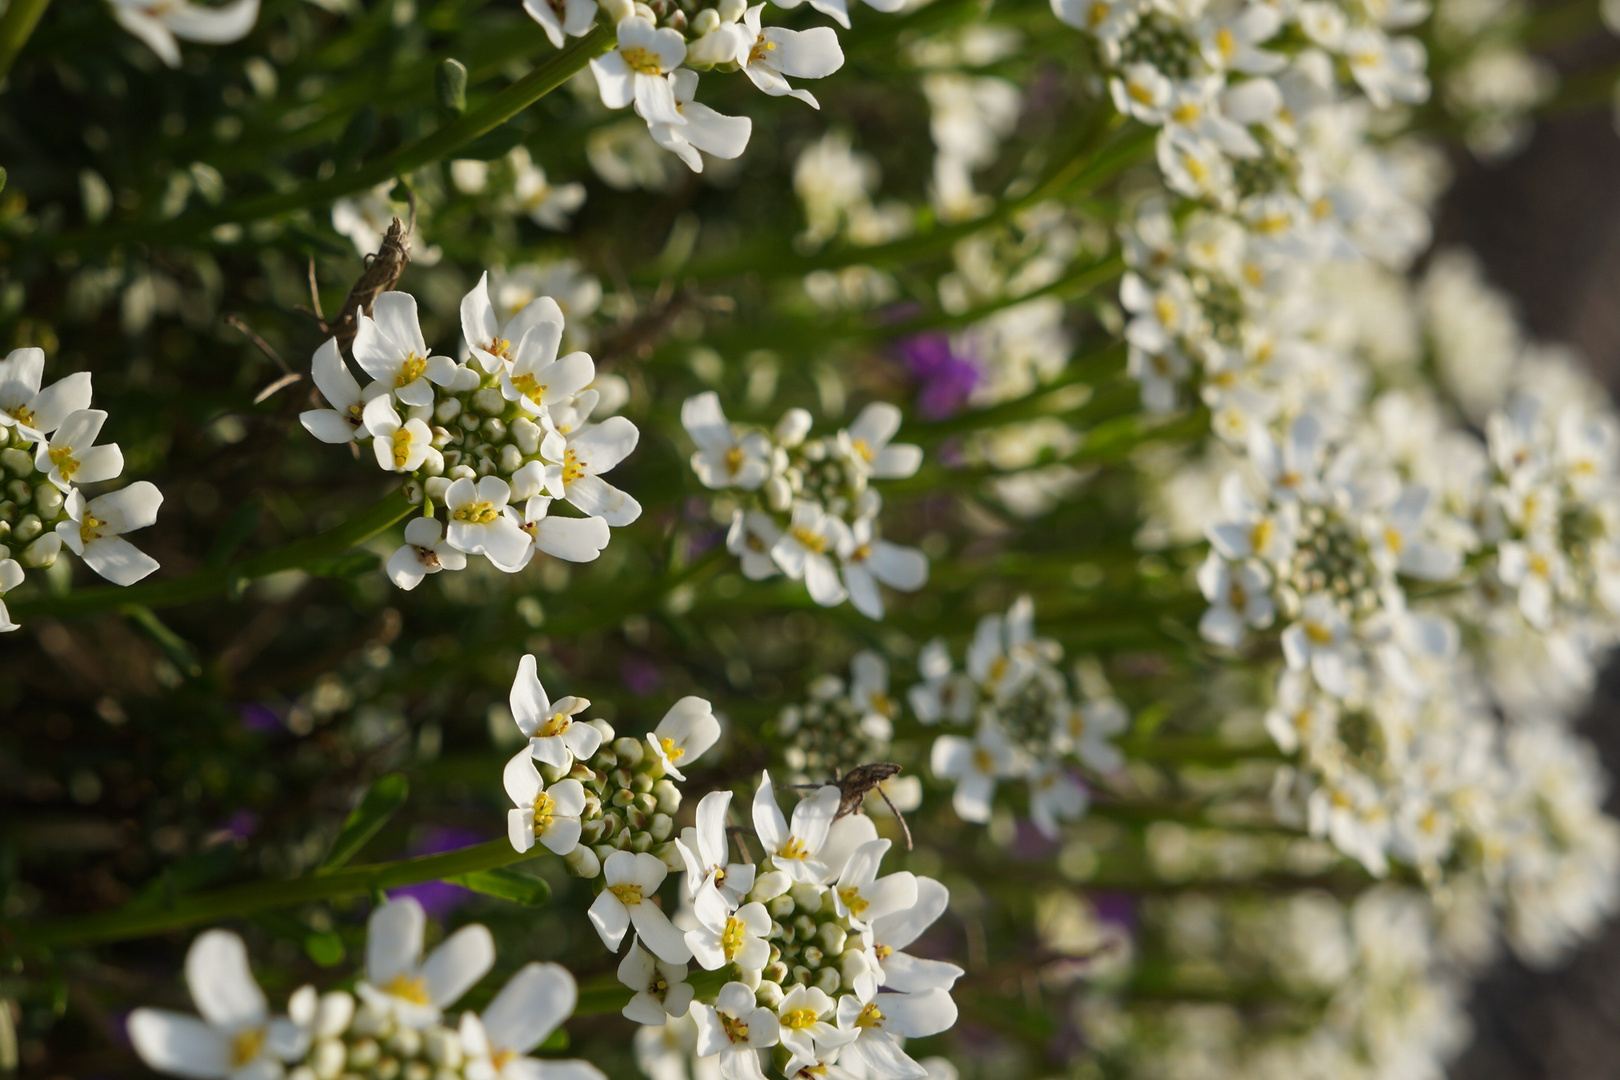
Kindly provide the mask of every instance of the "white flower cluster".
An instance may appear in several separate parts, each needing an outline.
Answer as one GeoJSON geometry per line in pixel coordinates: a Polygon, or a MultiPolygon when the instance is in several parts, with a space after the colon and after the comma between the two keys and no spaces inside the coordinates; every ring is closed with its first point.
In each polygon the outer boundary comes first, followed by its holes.
{"type": "MultiPolygon", "coordinates": [[[[890,671],[884,657],[870,650],[861,650],[851,660],[849,682],[834,675],[820,675],[809,684],[805,702],[786,705],[776,719],[774,733],[782,743],[782,757],[794,783],[824,782],[842,770],[863,763],[882,761],[888,757],[900,703],[890,696],[890,671]]],[[[901,809],[914,808],[920,799],[920,782],[914,777],[895,777],[882,786],[901,809]]]]}
{"type": "MultiPolygon", "coordinates": [[[[752,133],[750,118],[725,116],[695,100],[700,70],[742,71],[759,90],[772,97],[791,96],[820,108],[811,92],[793,86],[788,79],[820,79],[837,71],[845,60],[835,31],[829,27],[795,30],[763,24],[764,2],[750,7],[745,0],[720,0],[691,14],[676,5],[636,3],[626,0],[548,0],[525,0],[525,8],[559,49],[568,36],[585,36],[601,14],[615,27],[616,47],[590,64],[603,104],[612,110],[633,106],[657,144],[676,155],[695,173],[703,170],[703,152],[725,160],[741,156],[752,133]]],[[[811,6],[849,28],[847,0],[810,0],[811,6]]],[[[903,0],[866,0],[880,11],[898,11],[903,0]]],[[[778,6],[795,8],[800,0],[778,6]]]]}
{"type": "Polygon", "coordinates": [[[558,303],[547,295],[534,299],[503,324],[490,299],[487,273],[460,304],[467,362],[430,352],[420,329],[415,299],[392,291],[377,297],[371,316],[360,315],[352,352],[371,382],[362,387],[344,361],[336,339],[329,339],[313,357],[313,378],[331,408],[305,411],[300,418],[306,429],[326,443],[368,443],[381,469],[410,476],[425,493],[425,514],[407,525],[404,544],[388,561],[388,574],[398,587],[412,590],[428,573],[464,568],[467,555],[482,555],[503,572],[521,571],[538,551],[576,563],[594,560],[609,541],[609,527],[627,525],[640,517],[640,503],[602,478],[635,449],[640,434],[634,424],[620,415],[590,420],[602,404],[593,359],[581,351],[558,356],[566,322],[558,303]],[[549,511],[558,499],[572,505],[583,517],[554,516],[549,511]],[[443,522],[432,515],[435,503],[446,510],[443,522]]]}
{"type": "Polygon", "coordinates": [[[0,581],[0,632],[19,629],[6,612],[3,596],[24,582],[24,567],[45,568],[54,564],[64,544],[102,577],[118,585],[132,585],[157,569],[158,563],[124,539],[124,535],[154,524],[163,497],[154,484],[142,480],[117,491],[86,499],[79,486],[111,481],[123,471],[123,454],[116,444],[95,444],[108,413],[91,408],[91,374],[75,373],[42,388],[45,353],[37,347],[16,349],[0,362],[0,581]]]}
{"type": "Polygon", "coordinates": [[[923,723],[975,724],[972,738],[949,734],[937,737],[930,753],[931,770],[938,778],[956,781],[952,807],[964,821],[989,822],[997,782],[1019,778],[1027,784],[1031,819],[1045,836],[1056,837],[1060,822],[1080,819],[1090,798],[1066,758],[1100,774],[1118,770],[1124,757],[1110,740],[1128,726],[1129,718],[1122,704],[1110,695],[1100,672],[1081,669],[1076,678],[1082,692],[1078,701],[1059,667],[1063,652],[1058,642],[1035,637],[1033,602],[1021,596],[1005,616],[990,614],[979,621],[963,671],[954,671],[948,647],[940,638],[926,644],[919,657],[920,682],[907,695],[914,712],[923,723]]]}
{"type": "Polygon", "coordinates": [[[606,1080],[600,1071],[585,1061],[542,1061],[526,1056],[572,1014],[578,997],[574,976],[557,964],[529,963],[516,971],[482,1013],[464,1012],[455,1028],[445,1023],[445,1012],[486,975],[496,960],[493,937],[481,924],[464,925],[423,960],[426,914],[413,898],[388,901],[374,910],[369,921],[365,972],[353,995],[340,989],[321,994],[306,985],[290,997],[286,1016],[272,1016],[264,994],[252,976],[243,941],[229,931],[209,930],[194,940],[186,960],[186,979],[200,1017],[143,1007],[130,1014],[128,1032],[138,1054],[152,1070],[196,1080],[338,1080],[342,1078],[403,1078],[487,1080],[566,1076],[575,1080],[606,1080]]]}
{"type": "Polygon", "coordinates": [[[694,472],[706,488],[747,493],[747,506],[734,508],[726,548],[740,559],[744,576],[759,581],[781,574],[804,581],[812,599],[822,606],[837,606],[847,600],[867,618],[881,619],[885,610],[879,584],[910,593],[926,583],[929,562],[922,551],[882,539],[877,521],[883,502],[870,481],[905,478],[917,473],[923,453],[916,445],[892,443],[903,419],[899,408],[881,401],[867,405],[851,425],[831,437],[807,439],[813,420],[805,409],[790,409],[771,432],[729,423],[716,393],[709,391],[685,400],[681,422],[697,447],[690,461],[694,472]]]}

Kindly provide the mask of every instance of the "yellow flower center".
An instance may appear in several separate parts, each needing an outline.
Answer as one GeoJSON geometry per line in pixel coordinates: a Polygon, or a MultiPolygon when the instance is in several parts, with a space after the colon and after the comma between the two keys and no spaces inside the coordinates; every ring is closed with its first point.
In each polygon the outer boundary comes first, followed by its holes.
{"type": "Polygon", "coordinates": [[[894,951],[893,947],[881,944],[874,946],[874,950],[879,960],[887,959],[894,951]]]}
{"type": "Polygon", "coordinates": [[[1318,622],[1307,620],[1304,624],[1305,632],[1312,643],[1325,646],[1332,643],[1334,636],[1330,628],[1318,622]]]}
{"type": "Polygon", "coordinates": [[[70,480],[80,467],[80,462],[72,456],[72,447],[63,447],[62,448],[52,449],[48,452],[48,458],[64,480],[70,480]]]}
{"type": "Polygon", "coordinates": [[[1275,529],[1275,525],[1271,518],[1262,518],[1251,528],[1249,537],[1251,548],[1257,553],[1263,551],[1269,544],[1275,529]]]}
{"type": "Polygon", "coordinates": [[[546,738],[559,735],[566,731],[572,724],[570,716],[561,712],[556,712],[550,718],[536,733],[536,737],[546,738]]]}
{"type": "Polygon", "coordinates": [[[393,461],[396,469],[402,469],[406,466],[413,437],[408,428],[402,427],[393,436],[393,461]]]}
{"type": "Polygon", "coordinates": [[[686,752],[685,748],[676,746],[672,739],[665,737],[660,740],[661,749],[670,763],[677,763],[684,757],[686,752]]]}
{"type": "Polygon", "coordinates": [[[562,467],[562,480],[564,484],[572,483],[587,476],[588,465],[578,460],[576,451],[568,448],[565,452],[562,467]]]}
{"type": "Polygon", "coordinates": [[[456,520],[476,524],[485,524],[494,520],[500,513],[492,502],[483,501],[470,503],[464,505],[453,512],[452,517],[456,520]]]}
{"type": "Polygon", "coordinates": [[[1127,86],[1128,95],[1137,102],[1146,105],[1151,105],[1153,101],[1153,95],[1150,89],[1140,83],[1130,82],[1127,86]]]}
{"type": "Polygon", "coordinates": [[[1088,22],[1091,27],[1095,28],[1107,19],[1110,12],[1109,4],[1099,1],[1091,5],[1088,11],[1088,22]]]}
{"type": "Polygon", "coordinates": [[[526,373],[512,378],[511,382],[518,392],[536,404],[540,403],[542,397],[548,388],[545,384],[538,384],[533,374],[526,373]]]}
{"type": "Polygon", "coordinates": [[[638,73],[650,75],[658,75],[663,73],[661,61],[657,55],[650,50],[639,46],[632,47],[621,50],[621,55],[628,68],[638,73]]]}
{"type": "Polygon", "coordinates": [[[864,1029],[881,1025],[885,1018],[874,1002],[867,1005],[856,1019],[856,1026],[864,1029]]]}
{"type": "Polygon", "coordinates": [[[536,836],[540,836],[550,828],[553,822],[554,810],[554,801],[549,794],[543,792],[537,795],[534,807],[534,832],[536,836]]]}
{"type": "Polygon", "coordinates": [[[817,554],[824,553],[827,548],[827,542],[825,538],[807,528],[801,527],[796,527],[791,530],[791,535],[803,546],[810,551],[817,554]]]}
{"type": "Polygon", "coordinates": [[[748,60],[750,64],[763,60],[767,54],[777,48],[777,42],[767,40],[762,33],[757,39],[750,51],[748,60]]]}
{"type": "Polygon", "coordinates": [[[1172,111],[1172,119],[1184,125],[1192,123],[1200,118],[1202,111],[1199,105],[1195,103],[1184,103],[1172,111]]]}
{"type": "Polygon", "coordinates": [[[744,943],[748,932],[742,921],[734,917],[729,917],[721,937],[721,944],[727,962],[731,962],[744,943]]]}
{"type": "Polygon", "coordinates": [[[612,893],[624,906],[635,906],[643,903],[643,895],[642,886],[638,884],[622,884],[608,887],[608,891],[612,893]]]}
{"type": "Polygon", "coordinates": [[[24,406],[19,406],[14,409],[9,411],[9,415],[18,423],[25,426],[32,426],[36,417],[35,413],[24,406]]]}
{"type": "Polygon", "coordinates": [[[740,446],[734,446],[726,451],[724,460],[729,475],[734,475],[739,471],[744,460],[744,454],[740,446]]]}
{"type": "Polygon", "coordinates": [[[427,362],[425,358],[418,357],[414,352],[401,364],[395,383],[396,388],[405,386],[413,382],[424,373],[427,362]]]}
{"type": "Polygon", "coordinates": [[[852,440],[852,448],[859,458],[870,464],[875,460],[875,452],[866,439],[857,438],[852,440]]]}
{"type": "Polygon", "coordinates": [[[1216,46],[1223,61],[1230,61],[1237,51],[1238,43],[1230,29],[1224,27],[1216,33],[1216,46]]]}
{"type": "Polygon", "coordinates": [[[793,860],[802,860],[808,857],[808,851],[803,840],[796,836],[790,836],[787,840],[775,853],[776,857],[793,860]]]}
{"type": "Polygon", "coordinates": [[[512,343],[508,340],[503,338],[495,338],[491,343],[488,350],[491,354],[502,359],[510,359],[510,351],[512,347],[512,343]]]}
{"type": "Polygon", "coordinates": [[[233,1068],[239,1068],[256,1060],[260,1055],[267,1036],[263,1029],[254,1028],[238,1032],[231,1040],[230,1061],[233,1068]]]}
{"type": "Polygon", "coordinates": [[[97,530],[106,525],[105,521],[96,517],[87,511],[80,525],[81,541],[87,543],[100,538],[101,534],[97,530]]]}
{"type": "Polygon", "coordinates": [[[415,1004],[425,1005],[430,1003],[426,980],[424,976],[401,973],[383,987],[384,992],[415,1004]]]}
{"type": "Polygon", "coordinates": [[[838,889],[838,894],[853,918],[859,918],[869,906],[869,902],[862,896],[856,887],[851,886],[838,889]]]}
{"type": "Polygon", "coordinates": [[[812,1027],[818,1020],[818,1014],[812,1009],[804,1008],[789,1011],[781,1016],[781,1022],[782,1026],[792,1029],[800,1030],[812,1027]]]}
{"type": "Polygon", "coordinates": [[[973,760],[975,768],[980,772],[988,774],[994,772],[995,764],[993,757],[988,751],[982,748],[975,748],[973,752],[973,760]]]}

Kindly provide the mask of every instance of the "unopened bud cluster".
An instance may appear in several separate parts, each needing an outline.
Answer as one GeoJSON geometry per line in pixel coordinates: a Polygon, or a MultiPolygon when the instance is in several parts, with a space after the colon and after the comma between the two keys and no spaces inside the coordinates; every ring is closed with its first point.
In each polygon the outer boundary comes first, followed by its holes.
{"type": "Polygon", "coordinates": [[[850,683],[834,675],[824,675],[811,682],[806,701],[785,706],[775,721],[775,734],[780,738],[791,783],[822,783],[857,765],[888,758],[898,703],[888,696],[888,666],[880,655],[864,650],[852,659],[850,683]]]}
{"type": "Polygon", "coordinates": [[[602,733],[602,747],[587,760],[574,762],[567,770],[542,765],[540,771],[548,786],[569,778],[579,781],[586,791],[586,807],[581,816],[581,845],[565,858],[572,873],[590,879],[600,874],[600,863],[615,851],[653,854],[672,869],[681,868],[680,857],[674,846],[675,816],[681,804],[681,791],[667,775],[663,763],[642,740],[616,736],[612,725],[598,718],[588,723],[602,733]]]}

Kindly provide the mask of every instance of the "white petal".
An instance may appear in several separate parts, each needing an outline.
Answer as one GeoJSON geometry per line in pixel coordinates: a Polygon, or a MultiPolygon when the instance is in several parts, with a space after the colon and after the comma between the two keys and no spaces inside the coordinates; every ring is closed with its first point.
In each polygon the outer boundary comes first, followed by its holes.
{"type": "Polygon", "coordinates": [[[488,1039],[493,1047],[522,1054],[543,1042],[573,1011],[577,998],[575,979],[567,970],[554,963],[529,963],[516,972],[481,1015],[488,1039]]]}
{"type": "Polygon", "coordinates": [[[444,1008],[452,1004],[485,975],[493,965],[495,958],[494,942],[489,930],[479,923],[463,927],[440,944],[422,965],[422,974],[426,981],[429,996],[434,1005],[444,1008]]]}

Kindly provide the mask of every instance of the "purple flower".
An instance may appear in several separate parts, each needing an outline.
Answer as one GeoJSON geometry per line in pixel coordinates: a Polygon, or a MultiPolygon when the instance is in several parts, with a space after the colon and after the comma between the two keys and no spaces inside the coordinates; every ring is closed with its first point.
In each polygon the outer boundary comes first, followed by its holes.
{"type": "MultiPolygon", "coordinates": [[[[390,899],[407,896],[415,898],[430,917],[442,918],[468,899],[473,893],[463,887],[442,881],[429,881],[393,890],[388,893],[390,899]]],[[[451,826],[429,826],[420,830],[407,852],[412,855],[430,855],[456,850],[476,844],[486,838],[474,830],[451,826]]]]}
{"type": "Polygon", "coordinates": [[[239,717],[244,728],[249,731],[259,733],[270,733],[280,731],[283,726],[281,718],[273,709],[262,703],[246,703],[238,707],[239,717]]]}
{"type": "Polygon", "coordinates": [[[621,678],[632,693],[639,697],[646,697],[657,691],[662,685],[662,675],[657,666],[646,659],[635,655],[627,655],[621,662],[620,670],[621,678]]]}
{"type": "Polygon", "coordinates": [[[970,357],[957,356],[950,335],[941,331],[929,331],[900,340],[896,347],[901,358],[921,385],[917,401],[918,412],[927,419],[940,419],[958,412],[966,403],[981,378],[978,367],[970,357]]]}

